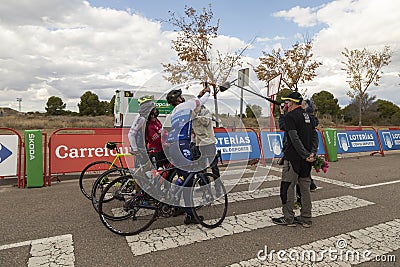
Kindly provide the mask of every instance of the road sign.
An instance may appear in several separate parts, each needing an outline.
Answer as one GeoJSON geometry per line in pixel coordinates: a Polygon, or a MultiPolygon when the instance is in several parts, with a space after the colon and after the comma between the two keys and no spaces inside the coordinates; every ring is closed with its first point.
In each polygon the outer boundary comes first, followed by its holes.
{"type": "Polygon", "coordinates": [[[17,169],[18,163],[17,159],[18,151],[18,136],[16,135],[0,135],[0,176],[10,176],[17,175],[17,169]]]}

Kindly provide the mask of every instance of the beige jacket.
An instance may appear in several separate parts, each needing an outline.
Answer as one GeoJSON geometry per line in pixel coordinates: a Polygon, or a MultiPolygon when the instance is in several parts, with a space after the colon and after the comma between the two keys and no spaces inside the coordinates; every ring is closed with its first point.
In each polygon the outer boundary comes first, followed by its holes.
{"type": "Polygon", "coordinates": [[[214,134],[212,123],[212,115],[210,111],[203,105],[201,105],[200,109],[196,114],[196,109],[195,112],[193,119],[192,126],[193,131],[195,135],[195,140],[196,146],[202,146],[206,145],[215,144],[216,140],[214,134]]]}

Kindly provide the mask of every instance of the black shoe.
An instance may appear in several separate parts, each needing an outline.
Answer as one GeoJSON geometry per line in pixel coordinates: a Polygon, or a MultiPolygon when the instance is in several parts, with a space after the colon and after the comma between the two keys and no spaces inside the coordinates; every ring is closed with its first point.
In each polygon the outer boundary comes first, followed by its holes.
{"type": "Polygon", "coordinates": [[[185,212],[183,208],[175,207],[173,214],[173,217],[175,217],[185,214],[185,212]]]}
{"type": "Polygon", "coordinates": [[[290,227],[294,227],[297,225],[293,222],[294,223],[288,223],[284,217],[279,217],[281,218],[272,218],[272,222],[278,225],[285,225],[290,227]]]}
{"type": "MultiPolygon", "coordinates": [[[[191,224],[197,224],[199,223],[193,215],[186,215],[186,216],[184,220],[184,224],[188,225],[191,224]]],[[[199,216],[200,221],[203,221],[204,219],[204,217],[203,216],[199,216]]]]}
{"type": "Polygon", "coordinates": [[[293,223],[301,225],[306,228],[312,227],[311,226],[311,224],[303,222],[300,218],[299,220],[299,217],[295,217],[293,221],[293,223]]]}
{"type": "Polygon", "coordinates": [[[311,185],[310,187],[310,191],[313,192],[315,192],[316,191],[318,187],[315,185],[311,185]]]}

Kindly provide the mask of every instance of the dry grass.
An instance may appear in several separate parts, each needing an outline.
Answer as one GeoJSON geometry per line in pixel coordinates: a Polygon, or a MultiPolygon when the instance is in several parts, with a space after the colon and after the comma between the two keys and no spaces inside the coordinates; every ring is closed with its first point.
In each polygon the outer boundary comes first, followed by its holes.
{"type": "MultiPolygon", "coordinates": [[[[39,114],[31,114],[29,115],[15,115],[0,117],[0,127],[11,128],[22,134],[24,130],[37,129],[42,130],[49,135],[56,130],[62,128],[113,128],[113,116],[99,116],[95,117],[89,116],[47,116],[39,114]]],[[[269,118],[262,118],[258,120],[253,118],[243,118],[243,127],[251,127],[258,130],[258,128],[269,128],[269,118]]],[[[239,118],[233,117],[221,118],[224,127],[240,127],[240,122],[239,118]]],[[[332,121],[322,118],[320,122],[319,128],[328,127],[334,127],[335,125],[332,121]]],[[[276,126],[278,123],[276,119],[276,126]]]]}
{"type": "Polygon", "coordinates": [[[47,116],[35,114],[29,114],[31,115],[15,116],[8,116],[0,117],[0,127],[5,128],[11,128],[21,133],[25,130],[37,129],[42,130],[48,134],[50,134],[54,131],[61,128],[113,128],[113,116],[99,116],[95,117],[87,116],[47,116]]]}

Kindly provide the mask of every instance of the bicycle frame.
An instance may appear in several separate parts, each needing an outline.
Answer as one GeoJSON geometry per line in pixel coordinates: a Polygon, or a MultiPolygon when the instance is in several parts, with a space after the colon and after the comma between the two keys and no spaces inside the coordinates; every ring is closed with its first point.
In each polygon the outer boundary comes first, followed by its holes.
{"type": "MultiPolygon", "coordinates": [[[[128,185],[131,180],[138,181],[142,181],[144,186],[145,185],[154,187],[152,189],[160,190],[160,188],[159,187],[155,187],[154,184],[159,184],[161,179],[164,179],[161,174],[160,174],[158,179],[154,181],[156,183],[149,183],[148,179],[145,175],[143,171],[147,166],[148,168],[148,164],[144,164],[146,165],[140,165],[138,169],[136,170],[134,174],[131,174],[132,178],[133,179],[128,179],[121,187],[121,189],[125,189],[128,185]],[[139,170],[140,172],[141,170],[144,175],[142,176],[138,175],[139,170]]],[[[185,180],[182,185],[178,186],[178,188],[175,192],[171,192],[171,189],[169,189],[169,193],[174,197],[174,201],[180,201],[182,195],[183,189],[188,188],[187,186],[189,182],[192,182],[196,174],[201,174],[204,173],[204,170],[200,170],[202,171],[198,171],[189,173],[189,174],[185,180]]],[[[176,169],[174,168],[164,168],[166,169],[158,170],[162,173],[176,169]]],[[[203,184],[206,185],[208,184],[204,176],[200,175],[200,178],[203,184]]],[[[149,206],[144,206],[138,205],[138,207],[146,208],[150,208],[149,206]]],[[[161,194],[165,192],[158,191],[157,193],[161,194]]],[[[150,207],[152,208],[150,209],[155,209],[157,207],[150,207]]]]}
{"type": "MultiPolygon", "coordinates": [[[[121,158],[122,157],[128,156],[132,156],[133,155],[129,153],[127,154],[123,154],[117,153],[115,158],[112,163],[112,164],[109,168],[109,169],[113,168],[111,166],[115,165],[115,164],[118,160],[121,168],[125,168],[123,164],[123,162],[121,158]]],[[[117,150],[116,148],[115,150],[117,150]]]]}

